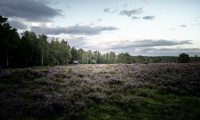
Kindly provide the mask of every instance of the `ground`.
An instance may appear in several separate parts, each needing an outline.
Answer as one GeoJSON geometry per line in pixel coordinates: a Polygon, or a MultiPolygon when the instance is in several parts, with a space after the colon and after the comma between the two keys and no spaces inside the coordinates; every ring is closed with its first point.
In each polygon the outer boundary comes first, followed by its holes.
{"type": "Polygon", "coordinates": [[[18,69],[5,69],[0,71],[0,118],[5,119],[44,119],[48,120],[53,119],[63,120],[67,119],[102,120],[112,120],[116,119],[121,120],[139,120],[137,119],[152,120],[195,120],[200,118],[200,63],[190,63],[186,64],[170,63],[156,63],[152,64],[112,64],[76,65],[49,67],[37,67],[18,69]]]}

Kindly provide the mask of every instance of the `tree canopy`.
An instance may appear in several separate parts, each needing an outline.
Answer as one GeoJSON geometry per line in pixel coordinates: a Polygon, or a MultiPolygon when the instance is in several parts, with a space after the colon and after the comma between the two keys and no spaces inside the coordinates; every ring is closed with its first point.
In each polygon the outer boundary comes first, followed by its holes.
{"type": "Polygon", "coordinates": [[[180,54],[179,55],[178,59],[177,59],[179,63],[186,63],[190,62],[190,58],[188,54],[182,53],[180,54]]]}

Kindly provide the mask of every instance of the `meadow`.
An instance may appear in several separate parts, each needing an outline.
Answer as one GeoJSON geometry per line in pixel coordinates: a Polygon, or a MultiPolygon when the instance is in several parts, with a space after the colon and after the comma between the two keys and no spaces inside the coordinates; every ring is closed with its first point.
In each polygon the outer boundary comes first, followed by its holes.
{"type": "Polygon", "coordinates": [[[200,118],[200,63],[151,63],[147,64],[85,64],[62,66],[48,67],[36,67],[16,69],[4,69],[0,70],[0,119],[29,119],[33,120],[38,119],[55,120],[53,119],[62,120],[78,119],[83,120],[153,120],[196,120],[200,118]]]}

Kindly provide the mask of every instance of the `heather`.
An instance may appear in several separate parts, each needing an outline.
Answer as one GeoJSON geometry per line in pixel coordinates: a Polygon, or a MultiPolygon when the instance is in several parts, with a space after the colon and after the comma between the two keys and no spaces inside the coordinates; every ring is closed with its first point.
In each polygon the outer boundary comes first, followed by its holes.
{"type": "Polygon", "coordinates": [[[150,119],[154,120],[159,119],[175,119],[179,120],[198,119],[200,116],[200,63],[194,63],[180,64],[174,63],[154,63],[150,64],[104,64],[82,65],[54,66],[56,67],[37,67],[18,69],[4,69],[0,70],[0,118],[5,119],[44,119],[48,120],[52,119],[56,119],[60,120],[65,119],[97,119],[101,120],[106,119],[121,119],[125,120],[140,119],[150,119]]]}

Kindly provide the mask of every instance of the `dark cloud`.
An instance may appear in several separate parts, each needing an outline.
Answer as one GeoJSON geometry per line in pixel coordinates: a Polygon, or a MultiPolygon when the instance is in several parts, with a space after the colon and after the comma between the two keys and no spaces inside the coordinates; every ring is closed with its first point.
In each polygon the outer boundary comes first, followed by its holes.
{"type": "Polygon", "coordinates": [[[155,19],[155,16],[144,16],[143,19],[147,20],[151,20],[155,19]]]}
{"type": "Polygon", "coordinates": [[[180,27],[187,27],[187,25],[180,25],[180,27]]]}
{"type": "Polygon", "coordinates": [[[42,22],[47,21],[51,21],[51,18],[58,16],[62,16],[61,15],[62,10],[58,9],[55,9],[48,6],[47,3],[42,0],[0,0],[0,8],[1,14],[2,14],[7,17],[14,18],[20,18],[24,19],[28,21],[37,21],[42,22]]]}
{"type": "Polygon", "coordinates": [[[110,8],[106,8],[102,11],[106,12],[110,12],[110,8]]]}
{"type": "Polygon", "coordinates": [[[174,40],[146,40],[138,41],[134,41],[124,40],[126,41],[122,41],[116,44],[115,42],[115,44],[111,43],[107,43],[107,46],[112,49],[120,49],[133,48],[148,47],[164,46],[172,46],[179,45],[192,44],[191,41],[192,40],[184,40],[180,41],[174,40]]]}
{"type": "Polygon", "coordinates": [[[97,26],[83,26],[75,25],[77,26],[61,27],[55,27],[39,26],[31,26],[31,31],[35,31],[35,32],[40,34],[42,33],[50,35],[68,34],[77,35],[94,35],[99,34],[104,31],[111,31],[119,29],[114,27],[97,26]]]}
{"type": "Polygon", "coordinates": [[[125,15],[129,17],[133,16],[131,15],[141,14],[143,12],[142,8],[137,8],[139,9],[126,10],[124,10],[120,11],[121,16],[122,15],[125,15]]]}
{"type": "Polygon", "coordinates": [[[16,19],[12,19],[14,20],[10,20],[8,21],[11,26],[16,28],[17,29],[25,30],[29,27],[25,24],[24,24],[22,20],[16,19]]]}

